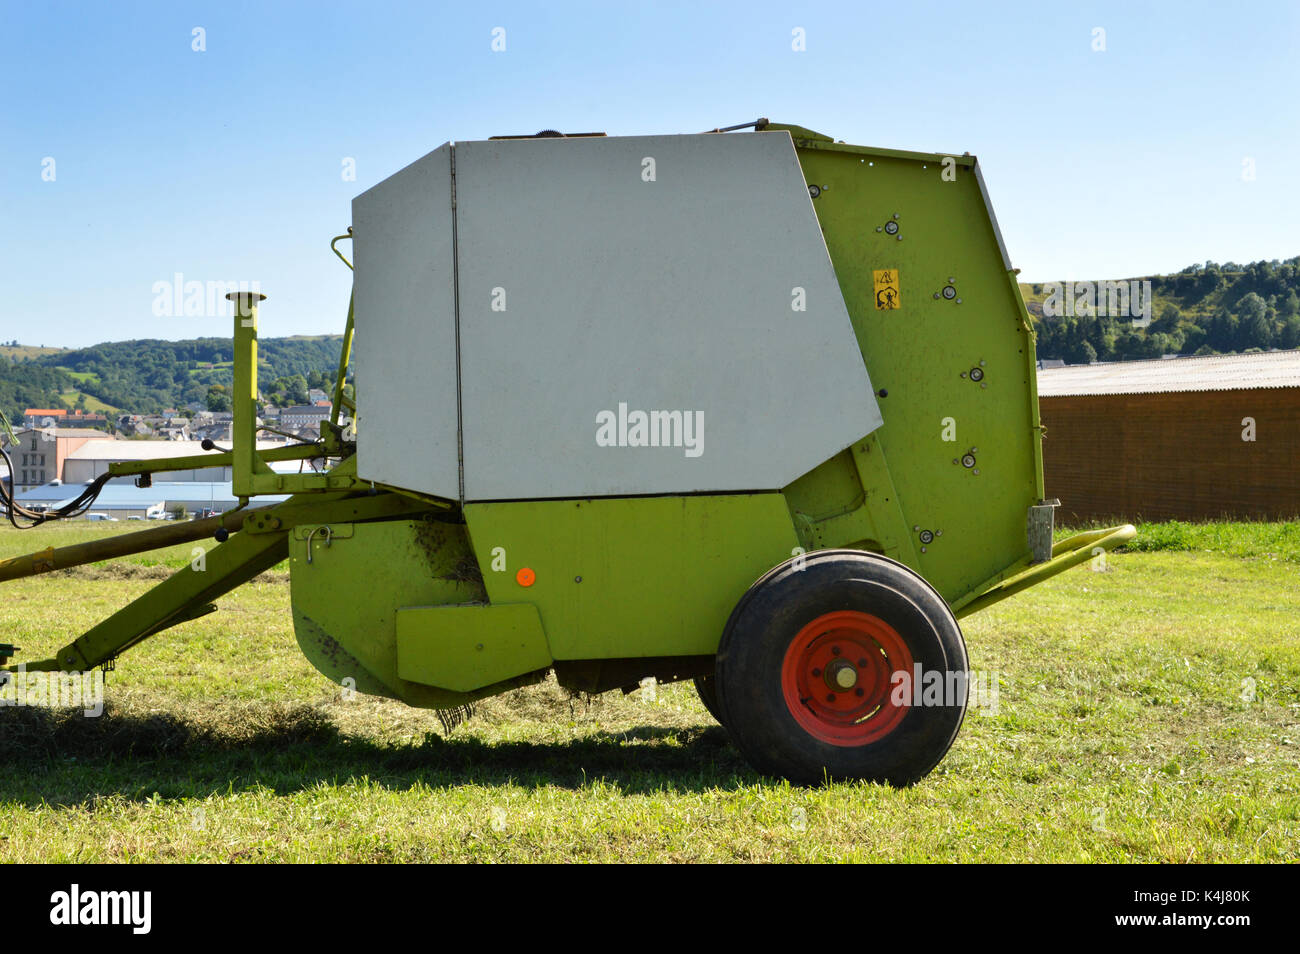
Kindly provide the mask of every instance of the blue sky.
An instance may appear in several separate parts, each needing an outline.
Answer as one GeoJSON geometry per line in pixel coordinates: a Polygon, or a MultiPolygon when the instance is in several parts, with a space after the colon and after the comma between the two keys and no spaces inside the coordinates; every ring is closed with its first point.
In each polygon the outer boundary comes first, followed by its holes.
{"type": "Polygon", "coordinates": [[[1294,157],[1300,153],[1300,3],[912,3],[738,4],[216,3],[34,3],[0,1],[0,340],[71,347],[125,338],[230,335],[224,317],[156,317],[153,286],[181,272],[187,280],[258,280],[266,294],[263,335],[340,332],[351,278],[326,247],[350,222],[350,198],[446,141],[556,129],[631,134],[694,132],[768,116],[858,144],[978,154],[1013,261],[1027,281],[1110,278],[1177,270],[1193,262],[1285,258],[1300,254],[1300,189],[1294,157]],[[505,52],[491,50],[493,28],[505,28],[505,52]],[[791,50],[793,29],[805,30],[806,51],[791,50]],[[355,159],[356,181],[342,178],[343,159],[355,159]],[[192,50],[195,27],[204,29],[205,52],[192,50]],[[1093,51],[1096,27],[1105,29],[1105,52],[1093,51]],[[43,180],[46,157],[54,159],[54,181],[43,180]]]}

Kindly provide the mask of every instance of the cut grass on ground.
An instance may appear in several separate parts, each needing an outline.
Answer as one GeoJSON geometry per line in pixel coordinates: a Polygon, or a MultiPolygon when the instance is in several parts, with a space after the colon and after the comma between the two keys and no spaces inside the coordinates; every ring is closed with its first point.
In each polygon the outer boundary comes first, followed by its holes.
{"type": "MultiPolygon", "coordinates": [[[[997,707],[971,710],[952,752],[927,779],[907,790],[851,783],[806,790],[762,779],[749,769],[685,684],[574,699],[551,682],[482,703],[476,718],[446,734],[433,714],[366,697],[348,701],[299,654],[292,635],[287,576],[281,568],[223,599],[221,611],[164,633],[126,654],[108,680],[108,712],[98,720],[34,709],[0,708],[0,859],[19,861],[197,860],[202,861],[777,861],[781,860],[1136,861],[1297,861],[1300,851],[1300,605],[1295,523],[1144,528],[1137,547],[1108,557],[1104,573],[1081,567],[963,621],[973,669],[997,677],[997,707]]],[[[189,545],[107,566],[0,584],[0,630],[30,658],[47,654],[190,560],[189,545]]],[[[0,558],[123,530],[74,525],[0,534],[0,558]]]]}

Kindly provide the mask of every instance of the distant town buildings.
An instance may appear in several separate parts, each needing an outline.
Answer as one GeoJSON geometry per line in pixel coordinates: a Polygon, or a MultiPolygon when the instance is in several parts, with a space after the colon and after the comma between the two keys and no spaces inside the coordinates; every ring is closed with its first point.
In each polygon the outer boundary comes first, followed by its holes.
{"type": "MultiPolygon", "coordinates": [[[[205,405],[193,401],[181,408],[167,408],[160,414],[115,413],[112,417],[62,408],[26,408],[22,416],[27,425],[14,431],[14,441],[5,440],[4,448],[12,463],[13,474],[0,459],[0,479],[24,505],[57,507],[80,494],[84,486],[108,471],[110,463],[205,455],[202,442],[209,441],[219,449],[231,447],[233,413],[208,411],[205,405]]],[[[157,516],[159,501],[197,508],[203,497],[210,508],[223,509],[234,502],[229,496],[230,467],[216,465],[157,475],[155,487],[166,484],[171,496],[139,487],[146,497],[129,494],[122,481],[133,484],[133,478],[113,479],[105,487],[115,493],[102,499],[107,510],[116,506],[133,516],[157,516]],[[173,491],[184,484],[190,487],[182,494],[173,491]]],[[[316,387],[308,393],[313,403],[284,408],[266,406],[257,422],[273,430],[259,434],[258,449],[281,447],[290,441],[313,442],[319,440],[322,423],[331,416],[331,404],[325,391],[316,387]]],[[[272,465],[289,473],[314,466],[309,461],[272,465]]]]}
{"type": "Polygon", "coordinates": [[[16,442],[5,441],[4,449],[14,467],[14,474],[8,476],[13,487],[24,488],[38,486],[52,480],[61,479],[66,461],[71,454],[89,442],[117,443],[105,433],[94,429],[69,428],[65,429],[49,427],[39,428],[26,427],[14,431],[16,442]]]}
{"type": "Polygon", "coordinates": [[[328,420],[331,415],[331,408],[327,402],[323,405],[301,405],[282,409],[279,416],[279,425],[281,429],[290,430],[296,433],[301,429],[312,428],[318,436],[322,421],[328,420]]]}
{"type": "Polygon", "coordinates": [[[87,428],[107,430],[109,420],[101,414],[63,408],[54,409],[29,408],[24,410],[23,417],[29,427],[54,426],[66,428],[87,428]]]}
{"type": "MultiPolygon", "coordinates": [[[[119,439],[92,429],[23,428],[15,431],[16,442],[5,442],[4,448],[13,464],[14,474],[7,474],[0,462],[0,476],[17,492],[24,492],[45,486],[56,487],[61,485],[82,487],[108,471],[109,465],[116,462],[152,460],[172,457],[201,456],[209,452],[203,449],[201,440],[119,439]]],[[[232,467],[215,465],[165,474],[167,482],[229,482],[232,477],[232,467]]],[[[285,440],[262,440],[257,442],[258,449],[285,447],[285,440]]],[[[300,465],[295,461],[292,469],[297,470],[300,465]]]]}

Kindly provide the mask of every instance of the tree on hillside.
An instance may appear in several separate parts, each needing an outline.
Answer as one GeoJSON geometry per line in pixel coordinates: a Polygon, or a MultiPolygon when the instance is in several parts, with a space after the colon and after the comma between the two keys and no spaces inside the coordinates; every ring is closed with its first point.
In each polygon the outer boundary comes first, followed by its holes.
{"type": "Polygon", "coordinates": [[[1213,263],[1207,263],[1206,269],[1199,274],[1195,289],[1195,293],[1200,300],[1209,296],[1222,287],[1224,283],[1223,278],[1218,269],[1213,263]]]}
{"type": "Polygon", "coordinates": [[[303,374],[295,374],[288,379],[286,392],[286,396],[289,402],[296,405],[306,404],[308,400],[308,383],[303,374]]]}
{"type": "Polygon", "coordinates": [[[1265,315],[1267,304],[1260,295],[1252,291],[1243,296],[1238,303],[1236,312],[1240,321],[1244,321],[1265,315]]]}
{"type": "Polygon", "coordinates": [[[1284,294],[1278,296],[1277,310],[1279,315],[1283,320],[1300,314],[1300,297],[1295,288],[1291,288],[1284,294]]]}
{"type": "Polygon", "coordinates": [[[1206,331],[1197,324],[1185,323],[1180,327],[1183,334],[1183,343],[1179,353],[1186,354],[1198,353],[1200,348],[1206,344],[1207,336],[1206,331]]]}
{"type": "Polygon", "coordinates": [[[1292,315],[1279,321],[1275,338],[1276,347],[1284,349],[1294,349],[1300,347],[1300,316],[1292,315]]]}
{"type": "Polygon", "coordinates": [[[1182,346],[1182,338],[1176,334],[1172,335],[1164,332],[1145,335],[1145,356],[1151,358],[1158,358],[1166,354],[1177,354],[1182,346]]]}
{"type": "Polygon", "coordinates": [[[1182,313],[1176,305],[1171,303],[1163,306],[1159,317],[1153,321],[1147,329],[1148,334],[1163,332],[1172,333],[1176,331],[1182,318],[1182,313]]]}
{"type": "Polygon", "coordinates": [[[1244,350],[1252,348],[1268,349],[1272,346],[1273,330],[1267,318],[1267,307],[1265,301],[1256,292],[1249,292],[1238,302],[1237,315],[1238,321],[1234,343],[1237,350],[1244,350]]]}
{"type": "Polygon", "coordinates": [[[1218,311],[1210,320],[1206,329],[1207,333],[1206,344],[1217,353],[1228,352],[1234,350],[1238,320],[1224,308],[1218,311]]]}
{"type": "Polygon", "coordinates": [[[206,405],[209,411],[216,412],[229,412],[232,408],[231,396],[223,385],[213,385],[208,390],[206,397],[206,405]]]}

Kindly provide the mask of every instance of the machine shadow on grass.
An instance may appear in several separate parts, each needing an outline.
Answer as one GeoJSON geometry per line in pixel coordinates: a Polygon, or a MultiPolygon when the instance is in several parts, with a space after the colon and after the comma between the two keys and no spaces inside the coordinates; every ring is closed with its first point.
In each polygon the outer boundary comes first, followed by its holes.
{"type": "Polygon", "coordinates": [[[460,729],[445,737],[431,730],[419,741],[383,741],[345,731],[318,708],[305,705],[272,710],[250,707],[247,720],[207,725],[169,713],[106,710],[99,718],[86,718],[77,712],[29,708],[0,709],[0,760],[14,769],[0,777],[0,801],[61,807],[113,795],[142,800],[156,793],[166,798],[201,797],[261,786],[283,795],[323,782],[337,786],[357,778],[398,791],[421,783],[433,787],[471,784],[579,788],[599,779],[634,794],[671,789],[693,791],[749,785],[760,779],[743,761],[720,726],[661,727],[644,726],[618,731],[596,731],[568,741],[490,742],[460,729]]]}

